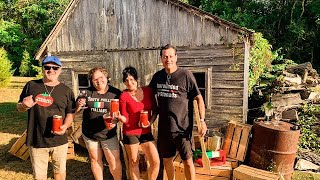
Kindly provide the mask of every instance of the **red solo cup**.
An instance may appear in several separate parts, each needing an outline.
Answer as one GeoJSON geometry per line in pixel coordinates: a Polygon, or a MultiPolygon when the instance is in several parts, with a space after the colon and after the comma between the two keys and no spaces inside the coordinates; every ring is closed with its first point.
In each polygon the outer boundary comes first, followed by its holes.
{"type": "Polygon", "coordinates": [[[104,123],[105,125],[108,130],[111,130],[112,129],[111,125],[112,127],[112,123],[111,123],[113,118],[111,118],[113,117],[109,115],[111,114],[105,114],[103,115],[104,123]]]}
{"type": "Polygon", "coordinates": [[[148,127],[149,125],[148,115],[148,111],[144,110],[141,110],[140,113],[140,123],[142,127],[148,127]]]}
{"type": "Polygon", "coordinates": [[[115,114],[114,113],[119,111],[119,99],[111,99],[111,114],[115,114]]]}
{"type": "Polygon", "coordinates": [[[53,116],[52,131],[61,131],[60,126],[62,126],[62,121],[63,123],[62,118],[62,116],[56,115],[53,116]]]}

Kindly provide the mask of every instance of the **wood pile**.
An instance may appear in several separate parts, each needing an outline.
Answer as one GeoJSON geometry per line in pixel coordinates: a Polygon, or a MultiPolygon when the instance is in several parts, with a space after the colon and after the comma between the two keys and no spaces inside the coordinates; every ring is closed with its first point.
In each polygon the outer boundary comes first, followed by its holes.
{"type": "Polygon", "coordinates": [[[279,87],[279,92],[271,96],[271,101],[274,107],[274,113],[278,112],[282,113],[282,121],[295,122],[298,120],[298,108],[304,104],[308,102],[319,104],[320,102],[320,87],[319,76],[316,70],[312,68],[311,62],[307,62],[302,64],[290,66],[286,68],[286,70],[282,72],[283,79],[277,82],[279,87]]]}

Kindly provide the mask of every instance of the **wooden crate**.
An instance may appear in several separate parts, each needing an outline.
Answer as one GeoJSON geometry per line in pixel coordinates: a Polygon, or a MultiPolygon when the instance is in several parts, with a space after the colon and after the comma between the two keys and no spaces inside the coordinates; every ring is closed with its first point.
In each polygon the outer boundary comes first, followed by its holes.
{"type": "Polygon", "coordinates": [[[74,159],[75,157],[74,144],[72,140],[68,140],[68,146],[67,159],[74,159]]]}
{"type": "MultiPolygon", "coordinates": [[[[198,180],[209,180],[216,179],[227,180],[231,178],[232,170],[231,163],[227,161],[225,165],[217,166],[210,167],[210,170],[208,170],[202,167],[195,166],[196,178],[198,180]]],[[[177,154],[174,159],[174,163],[175,177],[176,180],[185,180],[184,166],[181,158],[179,154],[177,154]]],[[[164,176],[164,179],[166,179],[166,176],[164,176]]]]}
{"type": "Polygon", "coordinates": [[[243,162],[244,161],[248,145],[249,138],[252,125],[245,124],[233,121],[229,121],[227,131],[224,141],[222,149],[227,153],[227,157],[238,160],[243,162]]]}
{"type": "MultiPolygon", "coordinates": [[[[25,130],[23,134],[21,136],[12,146],[9,151],[9,153],[23,160],[27,160],[28,159],[30,155],[29,153],[29,149],[26,145],[27,130],[25,130]]],[[[67,159],[74,159],[75,155],[74,150],[74,144],[72,140],[68,140],[68,150],[67,159]]]]}
{"type": "Polygon", "coordinates": [[[279,180],[281,176],[275,173],[259,169],[251,167],[244,165],[240,165],[240,166],[233,170],[233,180],[279,180]]]}
{"type": "Polygon", "coordinates": [[[28,159],[30,155],[29,153],[29,149],[25,144],[27,135],[27,131],[25,130],[23,134],[21,136],[13,145],[10,149],[9,152],[10,153],[15,156],[23,160],[27,160],[28,159]]]}

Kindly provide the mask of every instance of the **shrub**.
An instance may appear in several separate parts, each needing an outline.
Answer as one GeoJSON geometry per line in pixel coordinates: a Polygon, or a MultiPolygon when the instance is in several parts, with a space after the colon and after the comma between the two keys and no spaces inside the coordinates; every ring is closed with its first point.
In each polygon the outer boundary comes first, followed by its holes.
{"type": "Polygon", "coordinates": [[[10,69],[12,68],[12,63],[9,61],[7,52],[6,51],[4,48],[0,48],[0,87],[7,87],[10,82],[10,80],[13,74],[14,70],[10,69]]]}

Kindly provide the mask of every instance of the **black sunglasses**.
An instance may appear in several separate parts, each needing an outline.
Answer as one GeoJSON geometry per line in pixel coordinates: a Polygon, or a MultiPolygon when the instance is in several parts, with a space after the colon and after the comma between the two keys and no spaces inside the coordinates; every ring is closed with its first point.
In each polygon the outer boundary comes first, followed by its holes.
{"type": "Polygon", "coordinates": [[[46,70],[50,70],[52,67],[53,70],[57,70],[61,67],[57,66],[44,66],[42,67],[46,70]]]}

